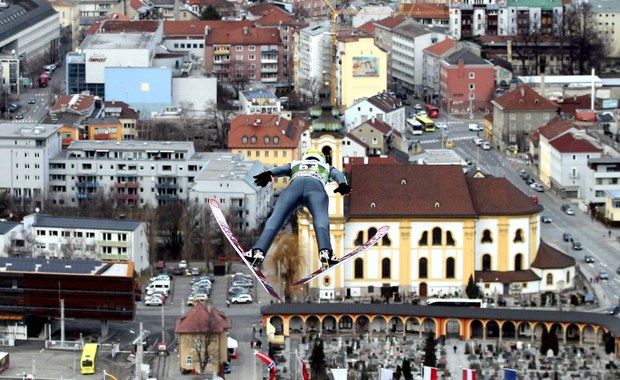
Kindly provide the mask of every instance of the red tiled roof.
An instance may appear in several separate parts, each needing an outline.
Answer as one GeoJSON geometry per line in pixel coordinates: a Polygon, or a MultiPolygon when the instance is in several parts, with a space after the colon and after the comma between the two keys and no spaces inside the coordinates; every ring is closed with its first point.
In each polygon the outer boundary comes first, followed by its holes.
{"type": "Polygon", "coordinates": [[[587,153],[591,152],[594,153],[598,152],[602,152],[602,149],[592,144],[589,140],[582,138],[576,138],[573,134],[569,133],[565,133],[550,141],[550,145],[554,148],[561,153],[587,153]]]}
{"type": "Polygon", "coordinates": [[[468,177],[466,180],[471,198],[471,201],[478,215],[530,215],[538,213],[543,210],[542,206],[532,201],[527,195],[522,192],[505,178],[500,178],[489,176],[483,177],[468,177]]]}
{"type": "Polygon", "coordinates": [[[555,111],[558,107],[556,103],[549,100],[540,95],[534,90],[527,86],[523,85],[513,90],[514,91],[507,92],[496,98],[493,102],[500,106],[504,111],[517,110],[551,110],[555,111]]]}
{"type": "Polygon", "coordinates": [[[248,26],[240,24],[235,21],[223,21],[228,24],[211,27],[205,38],[205,43],[208,45],[216,44],[239,45],[262,44],[260,45],[275,44],[281,44],[280,34],[277,28],[270,27],[266,28],[257,28],[252,25],[248,26]]]}
{"type": "Polygon", "coordinates": [[[589,109],[591,105],[591,97],[588,93],[588,95],[575,96],[571,97],[563,98],[562,102],[557,103],[560,107],[561,112],[567,115],[575,115],[578,109],[589,109]]]}
{"type": "Polygon", "coordinates": [[[350,199],[350,216],[364,218],[368,217],[377,218],[409,217],[428,218],[470,218],[476,216],[462,169],[458,166],[453,165],[439,166],[415,165],[353,165],[351,172],[351,186],[364,190],[352,192],[350,199]]]}
{"type": "Polygon", "coordinates": [[[270,12],[275,8],[280,9],[280,8],[272,4],[268,3],[258,3],[256,4],[251,6],[247,8],[246,8],[248,13],[255,15],[265,15],[269,12],[270,12]]]}
{"type": "Polygon", "coordinates": [[[518,283],[533,281],[537,281],[541,279],[536,273],[528,269],[529,270],[515,271],[509,271],[505,272],[499,271],[475,271],[475,282],[483,282],[490,283],[497,282],[505,284],[518,283]]]}
{"type": "Polygon", "coordinates": [[[551,140],[559,135],[564,133],[572,128],[572,125],[567,121],[558,117],[555,117],[546,124],[537,129],[541,135],[548,139],[546,140],[551,140]]]}
{"type": "Polygon", "coordinates": [[[375,25],[379,25],[385,27],[389,29],[392,29],[399,25],[404,21],[405,21],[405,17],[402,15],[396,15],[394,16],[386,17],[386,18],[376,21],[372,21],[375,25]]]}
{"type": "Polygon", "coordinates": [[[304,128],[301,125],[301,119],[295,119],[292,121],[276,115],[259,115],[240,115],[231,120],[228,138],[228,147],[236,149],[255,148],[263,149],[288,148],[296,148],[304,128]],[[278,145],[274,144],[274,136],[279,138],[278,145]],[[256,144],[251,142],[252,137],[256,137],[256,144]],[[244,135],[248,140],[244,145],[243,140],[244,135]],[[265,137],[269,138],[269,143],[265,143],[265,137]]]}
{"type": "Polygon", "coordinates": [[[437,56],[441,56],[452,49],[456,44],[455,40],[451,38],[446,38],[446,39],[431,46],[425,49],[423,50],[437,56]]]}
{"type": "Polygon", "coordinates": [[[376,22],[374,20],[370,20],[363,24],[358,27],[357,29],[365,33],[370,34],[374,34],[376,22]]]}
{"type": "Polygon", "coordinates": [[[151,33],[156,32],[159,26],[159,21],[143,20],[132,21],[115,19],[113,20],[107,20],[100,24],[102,26],[98,32],[101,33],[119,33],[123,32],[128,33],[137,33],[146,32],[151,33]]]}
{"type": "Polygon", "coordinates": [[[296,22],[296,19],[287,12],[280,8],[276,6],[274,8],[266,12],[263,17],[255,21],[255,25],[291,25],[296,22]]]}
{"type": "Polygon", "coordinates": [[[232,328],[232,321],[226,317],[226,315],[210,304],[199,302],[194,306],[194,308],[176,321],[175,332],[178,333],[205,333],[203,332],[220,333],[232,328]]]}
{"type": "Polygon", "coordinates": [[[380,120],[376,119],[371,119],[363,122],[356,128],[353,129],[355,129],[359,128],[365,125],[368,125],[385,135],[389,134],[392,129],[390,125],[380,120]]]}
{"type": "Polygon", "coordinates": [[[449,7],[445,4],[423,3],[407,3],[401,5],[402,7],[401,14],[405,14],[409,15],[414,18],[421,18],[444,19],[449,19],[449,7]]]}
{"type": "Polygon", "coordinates": [[[70,109],[80,113],[93,107],[95,102],[95,97],[88,95],[61,95],[54,105],[51,107],[50,112],[56,112],[61,111],[64,109],[70,109]],[[74,102],[70,104],[71,100],[75,98],[74,102]]]}
{"type": "Polygon", "coordinates": [[[574,258],[569,256],[558,250],[548,245],[548,244],[541,240],[537,255],[534,261],[532,262],[531,267],[543,269],[561,269],[575,266],[576,263],[574,258]]]}
{"type": "Polygon", "coordinates": [[[367,98],[368,102],[384,112],[387,113],[398,108],[402,106],[402,100],[394,95],[392,95],[386,92],[381,93],[367,98]]]}
{"type": "MultiPolygon", "coordinates": [[[[351,173],[351,167],[355,165],[402,165],[399,161],[394,158],[390,157],[376,156],[372,156],[368,157],[347,157],[344,166],[344,172],[351,173]]],[[[367,146],[366,142],[361,145],[367,146]]],[[[350,134],[346,136],[354,137],[350,134]]]]}

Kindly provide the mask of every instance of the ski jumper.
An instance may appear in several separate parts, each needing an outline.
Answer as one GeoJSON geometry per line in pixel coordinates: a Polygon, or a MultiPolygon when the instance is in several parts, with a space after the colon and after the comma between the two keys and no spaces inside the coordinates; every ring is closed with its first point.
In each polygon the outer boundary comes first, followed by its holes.
{"type": "Polygon", "coordinates": [[[324,249],[331,249],[328,209],[329,199],[324,187],[330,179],[339,183],[347,183],[344,174],[330,165],[314,160],[301,160],[271,169],[271,172],[275,178],[279,177],[290,176],[291,180],[289,184],[280,194],[271,215],[266,222],[263,232],[252,249],[260,249],[264,252],[267,252],[277,234],[290,214],[301,206],[307,207],[312,216],[314,229],[319,250],[324,249]]]}

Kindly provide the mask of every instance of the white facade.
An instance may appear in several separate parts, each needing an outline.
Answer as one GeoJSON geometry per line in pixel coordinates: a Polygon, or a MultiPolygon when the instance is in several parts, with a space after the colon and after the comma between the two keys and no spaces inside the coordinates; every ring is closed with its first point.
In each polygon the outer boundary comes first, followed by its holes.
{"type": "Polygon", "coordinates": [[[281,110],[281,102],[275,95],[267,91],[254,91],[250,90],[239,93],[240,110],[240,114],[278,114],[281,110]]]}
{"type": "Polygon", "coordinates": [[[36,207],[41,207],[42,200],[47,191],[49,172],[49,160],[61,151],[61,139],[58,132],[59,126],[49,124],[26,124],[6,123],[0,125],[0,152],[0,170],[3,174],[0,178],[0,189],[12,195],[14,202],[27,204],[32,201],[32,211],[36,207]]]}
{"type": "Polygon", "coordinates": [[[585,189],[591,185],[587,182],[589,178],[587,174],[588,170],[588,160],[594,158],[600,158],[602,154],[594,151],[585,153],[573,152],[564,153],[557,150],[550,146],[550,181],[552,185],[561,188],[575,190],[579,198],[583,198],[585,189]]]}
{"type": "Polygon", "coordinates": [[[602,205],[606,203],[607,197],[607,192],[616,192],[620,191],[620,173],[617,169],[620,162],[620,158],[616,157],[604,157],[597,159],[591,159],[589,162],[589,169],[586,174],[588,186],[584,190],[584,203],[588,205],[592,203],[602,205]]]}
{"type": "Polygon", "coordinates": [[[298,65],[298,70],[295,71],[296,81],[299,85],[297,88],[301,96],[309,100],[318,100],[318,93],[322,86],[323,82],[327,78],[331,79],[331,52],[332,38],[331,34],[332,26],[329,21],[323,21],[299,30],[298,65]]]}
{"type": "Polygon", "coordinates": [[[215,107],[217,102],[217,78],[213,77],[182,77],[178,78],[172,77],[173,107],[180,108],[190,117],[204,118],[205,113],[213,110],[209,107],[215,107]]]}
{"type": "Polygon", "coordinates": [[[378,21],[391,16],[395,12],[390,6],[382,5],[365,5],[356,14],[351,17],[351,23],[354,28],[357,28],[362,25],[370,21],[378,21]]]}
{"type": "Polygon", "coordinates": [[[194,183],[189,190],[189,199],[201,204],[207,204],[210,197],[219,201],[224,209],[225,215],[230,215],[229,224],[243,230],[247,231],[258,228],[267,217],[271,209],[271,202],[273,195],[273,186],[259,187],[254,182],[253,176],[258,174],[265,170],[264,165],[258,161],[245,161],[242,154],[226,154],[212,153],[200,174],[194,179],[194,183]]]}
{"type": "Polygon", "coordinates": [[[63,217],[35,214],[24,217],[23,239],[32,246],[32,257],[61,258],[84,258],[126,262],[132,260],[135,264],[135,269],[139,273],[149,267],[149,249],[146,222],[112,219],[104,219],[63,217]]]}
{"type": "Polygon", "coordinates": [[[386,111],[368,101],[368,99],[364,99],[347,108],[344,113],[344,125],[348,133],[365,121],[375,119],[381,120],[404,135],[405,133],[406,111],[405,107],[399,107],[386,111]]]}

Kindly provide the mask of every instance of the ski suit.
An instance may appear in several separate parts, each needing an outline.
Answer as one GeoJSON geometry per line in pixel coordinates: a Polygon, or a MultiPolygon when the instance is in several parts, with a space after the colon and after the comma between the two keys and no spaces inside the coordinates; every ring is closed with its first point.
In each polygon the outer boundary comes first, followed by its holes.
{"type": "Polygon", "coordinates": [[[288,176],[292,178],[289,184],[280,194],[271,215],[268,219],[261,235],[253,247],[260,249],[266,253],[289,215],[298,208],[302,206],[307,207],[311,214],[319,250],[324,249],[332,249],[330,238],[328,207],[329,199],[324,187],[330,179],[340,184],[346,182],[344,174],[337,169],[327,164],[314,160],[300,160],[271,169],[274,178],[288,176]]]}

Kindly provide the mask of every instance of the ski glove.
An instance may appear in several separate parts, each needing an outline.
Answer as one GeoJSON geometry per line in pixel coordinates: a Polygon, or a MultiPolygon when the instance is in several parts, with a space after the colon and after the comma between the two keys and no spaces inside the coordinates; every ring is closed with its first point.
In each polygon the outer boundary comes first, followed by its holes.
{"type": "Polygon", "coordinates": [[[336,189],[335,188],[334,193],[339,193],[343,196],[347,195],[351,192],[351,188],[348,184],[344,183],[340,183],[336,189]]]}
{"type": "Polygon", "coordinates": [[[273,177],[273,175],[271,171],[265,171],[253,177],[256,185],[263,187],[267,186],[268,183],[272,181],[273,177]]]}

